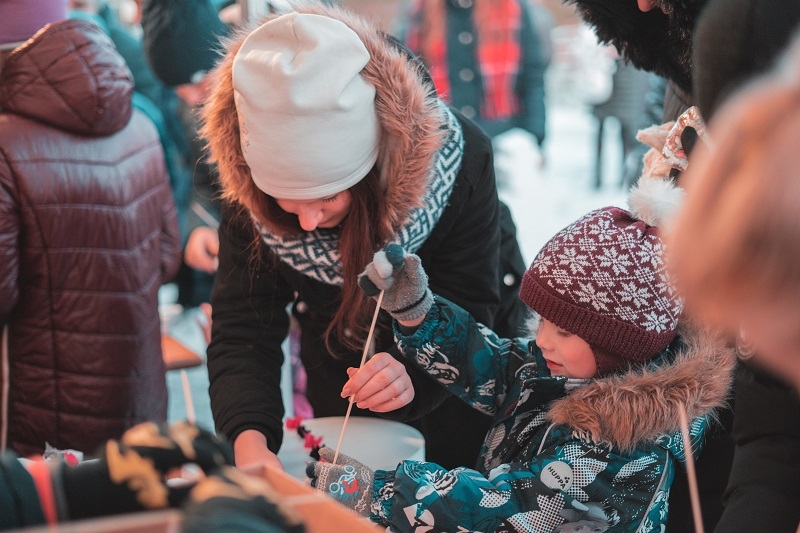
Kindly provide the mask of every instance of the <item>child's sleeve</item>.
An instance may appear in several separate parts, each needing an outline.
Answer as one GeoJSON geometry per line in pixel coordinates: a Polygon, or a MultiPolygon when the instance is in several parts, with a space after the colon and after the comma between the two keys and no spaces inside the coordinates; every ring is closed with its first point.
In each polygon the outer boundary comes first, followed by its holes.
{"type": "Polygon", "coordinates": [[[485,326],[476,322],[470,314],[457,305],[437,295],[435,301],[422,324],[411,334],[405,335],[402,328],[395,322],[395,332],[400,352],[415,365],[444,385],[449,391],[477,409],[492,415],[504,401],[508,391],[514,382],[514,374],[528,354],[529,339],[502,339],[485,326]]]}
{"type": "Polygon", "coordinates": [[[642,523],[650,512],[664,475],[663,460],[654,453],[643,454],[636,458],[623,458],[603,448],[578,441],[573,441],[546,448],[528,462],[500,464],[485,475],[475,470],[460,467],[449,471],[432,463],[405,461],[393,472],[378,471],[373,489],[373,507],[380,522],[396,532],[418,531],[426,526],[437,531],[525,531],[533,533],[550,532],[566,523],[589,523],[605,528],[614,525],[625,531],[634,531],[633,524],[642,523]]]}
{"type": "MultiPolygon", "coordinates": [[[[565,521],[560,512],[564,509],[581,509],[586,508],[567,493],[543,483],[542,471],[553,460],[540,460],[534,462],[505,464],[494,469],[486,476],[475,470],[460,467],[449,471],[435,464],[405,461],[399,465],[390,484],[386,485],[386,478],[377,477],[373,495],[379,505],[372,508],[382,508],[381,518],[392,531],[409,532],[426,525],[438,531],[510,531],[549,532],[565,521]]],[[[553,469],[555,476],[559,475],[557,464],[553,469]]]]}

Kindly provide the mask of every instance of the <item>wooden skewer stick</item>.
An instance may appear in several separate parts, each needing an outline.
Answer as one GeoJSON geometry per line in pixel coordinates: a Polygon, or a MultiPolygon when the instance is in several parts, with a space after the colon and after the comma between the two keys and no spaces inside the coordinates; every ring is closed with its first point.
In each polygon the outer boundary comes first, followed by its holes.
{"type": "MultiPolygon", "coordinates": [[[[365,364],[367,355],[371,342],[372,337],[384,294],[384,290],[381,290],[378,296],[374,313],[363,351],[359,369],[365,364]]],[[[337,444],[332,464],[336,465],[340,448],[347,423],[349,419],[354,401],[354,394],[350,394],[349,403],[337,444]]]]}
{"type": "Polygon", "coordinates": [[[684,404],[681,402],[679,411],[681,428],[686,456],[687,477],[689,485],[693,515],[693,519],[696,533],[704,533],[704,529],[695,468],[688,423],[688,418],[684,404]]]}
{"type": "Polygon", "coordinates": [[[185,369],[181,369],[181,377],[183,388],[183,393],[185,401],[186,407],[187,419],[189,423],[194,424],[196,422],[192,396],[189,382],[187,373],[185,369]]]}
{"type": "Polygon", "coordinates": [[[215,219],[213,215],[206,210],[199,202],[193,201],[190,205],[190,207],[195,214],[197,214],[200,219],[213,229],[218,230],[219,228],[219,222],[215,219]]]}

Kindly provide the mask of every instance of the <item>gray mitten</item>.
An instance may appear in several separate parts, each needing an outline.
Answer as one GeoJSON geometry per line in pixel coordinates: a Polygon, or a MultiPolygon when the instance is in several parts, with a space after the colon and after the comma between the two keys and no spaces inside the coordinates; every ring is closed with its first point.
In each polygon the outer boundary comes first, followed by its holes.
{"type": "Polygon", "coordinates": [[[399,244],[390,244],[384,250],[375,253],[373,260],[358,277],[358,284],[369,297],[377,298],[381,290],[385,291],[381,306],[392,316],[399,321],[411,321],[425,316],[433,303],[433,296],[428,287],[428,279],[418,256],[414,254],[407,254],[399,244]]]}
{"type": "Polygon", "coordinates": [[[369,518],[372,498],[372,489],[374,478],[374,471],[353,458],[340,453],[338,457],[338,464],[332,464],[336,451],[328,447],[324,446],[318,451],[322,461],[309,463],[306,468],[307,483],[312,487],[327,494],[346,506],[369,518]]]}

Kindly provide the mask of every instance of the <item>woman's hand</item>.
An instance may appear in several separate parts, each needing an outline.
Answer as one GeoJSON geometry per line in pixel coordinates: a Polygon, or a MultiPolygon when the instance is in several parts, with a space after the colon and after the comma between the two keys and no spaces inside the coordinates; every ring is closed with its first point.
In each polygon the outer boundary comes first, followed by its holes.
{"type": "Polygon", "coordinates": [[[266,438],[263,434],[255,430],[244,430],[236,439],[234,443],[234,449],[235,463],[236,467],[248,471],[253,469],[262,464],[265,464],[283,471],[284,467],[276,455],[268,449],[266,438]]]}
{"type": "Polygon", "coordinates": [[[359,408],[366,409],[376,412],[389,412],[405,406],[413,400],[415,393],[411,380],[405,367],[388,353],[382,352],[376,354],[360,369],[352,367],[347,370],[350,378],[342,389],[341,396],[346,398],[352,395],[356,404],[359,408]]]}
{"type": "Polygon", "coordinates": [[[219,262],[218,258],[219,250],[219,238],[216,230],[203,226],[199,226],[192,231],[187,241],[184,252],[184,260],[189,267],[212,274],[218,269],[219,262]]]}

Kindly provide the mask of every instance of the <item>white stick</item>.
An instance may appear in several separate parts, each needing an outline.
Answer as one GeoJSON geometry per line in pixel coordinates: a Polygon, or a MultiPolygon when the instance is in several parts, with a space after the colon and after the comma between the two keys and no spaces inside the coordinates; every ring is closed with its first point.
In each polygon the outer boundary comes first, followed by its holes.
{"type": "Polygon", "coordinates": [[[689,485],[691,501],[693,513],[693,518],[696,533],[704,533],[704,529],[695,468],[694,460],[689,432],[688,419],[685,407],[681,402],[679,412],[683,439],[686,456],[687,477],[689,485]]]}
{"type": "Polygon", "coordinates": [[[190,424],[195,424],[195,414],[192,397],[190,386],[187,373],[185,369],[181,369],[181,378],[183,387],[183,391],[186,407],[187,419],[190,424]]]}
{"type": "MultiPolygon", "coordinates": [[[[369,348],[379,312],[381,307],[382,299],[385,291],[381,290],[378,296],[375,310],[363,351],[359,369],[364,365],[369,348]]],[[[349,403],[335,451],[334,457],[332,463],[334,466],[336,463],[338,458],[339,452],[346,426],[349,419],[354,401],[354,395],[350,394],[349,403]]]]}
{"type": "Polygon", "coordinates": [[[206,210],[203,206],[196,201],[195,201],[190,204],[190,207],[198,216],[202,220],[211,228],[217,230],[219,227],[219,222],[215,219],[213,215],[206,210]]]}

